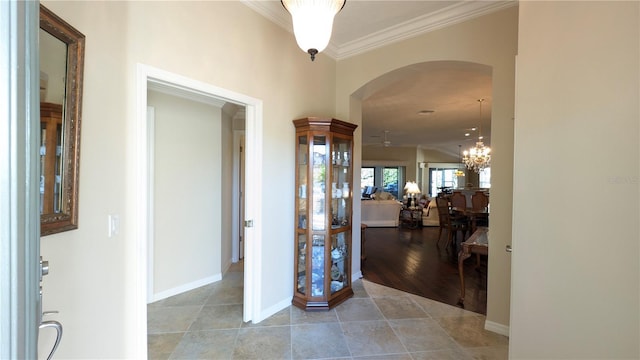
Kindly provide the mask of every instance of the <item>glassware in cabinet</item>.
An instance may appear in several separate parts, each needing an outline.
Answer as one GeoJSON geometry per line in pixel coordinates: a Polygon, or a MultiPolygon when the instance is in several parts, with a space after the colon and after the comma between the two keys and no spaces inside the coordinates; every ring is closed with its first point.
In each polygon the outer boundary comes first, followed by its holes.
{"type": "Polygon", "coordinates": [[[347,245],[351,243],[345,238],[350,234],[345,231],[332,235],[331,265],[331,279],[330,288],[332,294],[350,286],[349,279],[350,270],[349,266],[350,252],[347,245]]]}

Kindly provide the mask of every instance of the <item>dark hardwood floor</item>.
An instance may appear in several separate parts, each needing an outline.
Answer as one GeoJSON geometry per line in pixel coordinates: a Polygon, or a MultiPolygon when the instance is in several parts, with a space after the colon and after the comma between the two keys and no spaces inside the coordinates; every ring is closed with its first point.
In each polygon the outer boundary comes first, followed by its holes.
{"type": "MultiPolygon", "coordinates": [[[[444,247],[446,232],[443,232],[439,249],[436,245],[439,227],[425,227],[412,230],[401,226],[397,228],[376,228],[370,227],[365,230],[366,241],[365,248],[367,258],[362,265],[362,272],[365,279],[370,281],[451,305],[460,306],[458,302],[460,297],[460,282],[457,261],[457,252],[454,257],[452,250],[447,251],[444,247]]],[[[486,257],[481,258],[481,266],[476,270],[476,257],[473,256],[465,261],[465,288],[466,294],[463,308],[467,310],[486,315],[487,281],[487,266],[486,257]]]]}

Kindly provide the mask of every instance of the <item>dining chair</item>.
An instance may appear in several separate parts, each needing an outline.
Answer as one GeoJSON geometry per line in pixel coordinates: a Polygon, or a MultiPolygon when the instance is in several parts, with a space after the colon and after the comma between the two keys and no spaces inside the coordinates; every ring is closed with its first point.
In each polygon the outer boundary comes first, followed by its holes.
{"type": "Polygon", "coordinates": [[[472,224],[472,219],[467,213],[467,202],[466,195],[459,191],[454,191],[450,197],[450,202],[451,206],[454,210],[451,214],[458,220],[466,222],[468,228],[470,229],[472,224]]]}
{"type": "Polygon", "coordinates": [[[474,210],[482,210],[486,209],[489,203],[489,197],[482,191],[477,191],[471,196],[472,208],[474,210]]]}
{"type": "Polygon", "coordinates": [[[441,197],[437,197],[436,200],[440,225],[438,239],[436,244],[439,248],[439,245],[443,229],[447,229],[447,241],[445,245],[446,250],[450,246],[454,246],[454,251],[457,247],[457,243],[455,243],[453,239],[457,239],[457,233],[461,231],[463,240],[468,228],[468,221],[464,218],[453,216],[450,208],[448,199],[441,197]]]}
{"type": "Polygon", "coordinates": [[[450,200],[452,208],[453,207],[464,209],[467,207],[467,202],[466,197],[462,192],[458,191],[454,191],[451,195],[450,200]]]}
{"type": "Polygon", "coordinates": [[[472,208],[474,215],[472,226],[474,230],[478,226],[488,226],[489,218],[489,213],[478,213],[478,212],[487,210],[489,203],[489,197],[482,191],[477,191],[471,196],[472,208]]]}

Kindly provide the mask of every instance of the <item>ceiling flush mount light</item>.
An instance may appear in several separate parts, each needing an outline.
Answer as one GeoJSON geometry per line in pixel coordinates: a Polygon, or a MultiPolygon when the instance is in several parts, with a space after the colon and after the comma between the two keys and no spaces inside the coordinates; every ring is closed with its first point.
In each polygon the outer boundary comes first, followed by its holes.
{"type": "Polygon", "coordinates": [[[480,105],[480,123],[478,129],[478,140],[475,146],[468,150],[469,151],[465,150],[463,154],[464,154],[462,161],[465,165],[467,169],[475,171],[477,173],[479,173],[486,168],[490,166],[491,155],[490,154],[491,149],[483,144],[481,132],[482,110],[482,104],[485,99],[479,99],[478,101],[480,105]]]}
{"type": "Polygon", "coordinates": [[[281,0],[282,6],[292,15],[293,28],[298,46],[304,51],[310,54],[312,62],[315,59],[315,55],[324,50],[327,46],[331,37],[334,17],[343,7],[347,0],[281,0]]]}

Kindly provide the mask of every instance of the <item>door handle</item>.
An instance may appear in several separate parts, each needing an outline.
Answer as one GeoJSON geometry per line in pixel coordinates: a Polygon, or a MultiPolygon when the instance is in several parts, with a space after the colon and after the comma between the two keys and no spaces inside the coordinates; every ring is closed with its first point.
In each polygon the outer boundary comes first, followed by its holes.
{"type": "Polygon", "coordinates": [[[56,338],[52,349],[48,355],[46,360],[51,360],[60,343],[62,337],[63,331],[62,325],[58,321],[52,320],[48,321],[44,321],[40,323],[39,328],[41,330],[47,328],[54,328],[56,331],[56,338]]]}
{"type": "Polygon", "coordinates": [[[508,253],[512,253],[512,249],[511,245],[506,245],[505,251],[508,253]]]}

